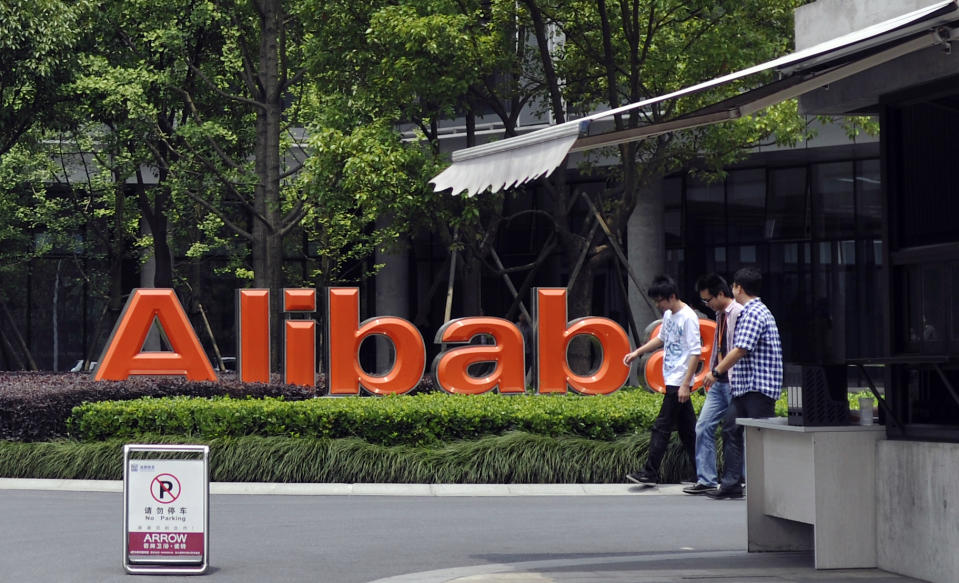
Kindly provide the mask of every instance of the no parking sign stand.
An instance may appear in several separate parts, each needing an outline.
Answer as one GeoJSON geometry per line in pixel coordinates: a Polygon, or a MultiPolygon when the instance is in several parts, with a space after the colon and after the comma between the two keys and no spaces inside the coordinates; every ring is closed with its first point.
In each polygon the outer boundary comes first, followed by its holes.
{"type": "Polygon", "coordinates": [[[126,571],[133,574],[203,574],[208,567],[209,549],[209,447],[204,445],[136,445],[124,445],[123,565],[126,571]]]}

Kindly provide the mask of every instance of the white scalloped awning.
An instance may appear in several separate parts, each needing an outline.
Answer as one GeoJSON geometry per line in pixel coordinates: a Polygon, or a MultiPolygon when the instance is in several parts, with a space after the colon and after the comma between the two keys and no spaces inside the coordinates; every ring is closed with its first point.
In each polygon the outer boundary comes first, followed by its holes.
{"type": "Polygon", "coordinates": [[[474,194],[490,189],[494,192],[530,181],[549,174],[559,166],[576,140],[586,133],[589,124],[588,120],[578,120],[547,128],[528,134],[453,152],[453,164],[431,180],[436,192],[451,188],[457,193],[463,191],[474,194]]]}
{"type": "Polygon", "coordinates": [[[751,114],[778,102],[793,98],[917,50],[949,41],[953,30],[945,26],[959,21],[959,0],[944,0],[924,8],[758,65],[665,95],[634,103],[524,135],[456,151],[452,155],[452,164],[430,181],[437,192],[449,189],[456,195],[464,191],[470,196],[489,190],[494,192],[546,176],[558,167],[569,153],[634,141],[678,130],[713,124],[751,114]],[[769,70],[778,71],[782,77],[778,80],[693,113],[668,121],[625,130],[589,135],[590,122],[724,85],[769,70]]]}

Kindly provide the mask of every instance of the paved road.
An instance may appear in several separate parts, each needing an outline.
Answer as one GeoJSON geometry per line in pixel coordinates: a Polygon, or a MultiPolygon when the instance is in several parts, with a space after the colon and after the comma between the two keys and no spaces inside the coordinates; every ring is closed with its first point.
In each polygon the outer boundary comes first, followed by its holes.
{"type": "MultiPolygon", "coordinates": [[[[745,545],[745,503],[741,501],[716,501],[679,495],[634,495],[624,486],[624,496],[541,496],[461,497],[439,496],[351,496],[213,495],[211,503],[211,571],[203,580],[258,583],[266,581],[360,583],[406,575],[405,581],[427,581],[429,577],[408,574],[434,571],[444,573],[434,580],[451,580],[455,575],[483,571],[493,564],[527,562],[561,568],[566,564],[616,559],[633,560],[646,553],[742,550],[745,545]]],[[[120,493],[16,490],[0,490],[0,554],[0,582],[131,582],[122,567],[122,497],[120,493]]],[[[196,577],[162,576],[162,582],[197,581],[196,577]]],[[[156,577],[139,575],[137,580],[151,580],[156,577]]]]}

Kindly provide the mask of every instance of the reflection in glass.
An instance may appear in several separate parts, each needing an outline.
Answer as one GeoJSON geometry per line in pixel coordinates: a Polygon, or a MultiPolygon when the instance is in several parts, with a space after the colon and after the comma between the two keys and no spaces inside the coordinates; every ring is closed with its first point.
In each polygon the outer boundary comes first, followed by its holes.
{"type": "Polygon", "coordinates": [[[881,185],[880,166],[877,159],[868,160],[858,161],[856,165],[857,213],[861,237],[880,237],[882,225],[881,185]]]}
{"type": "Polygon", "coordinates": [[[705,246],[725,244],[725,201],[724,186],[723,182],[709,183],[690,181],[687,187],[687,245],[699,243],[705,246]]]}
{"type": "Polygon", "coordinates": [[[811,167],[811,186],[814,209],[813,220],[815,237],[820,238],[853,237],[856,233],[855,196],[855,180],[853,176],[853,164],[848,161],[838,163],[816,164],[811,167]]]}
{"type": "Polygon", "coordinates": [[[807,196],[806,167],[770,170],[770,190],[768,194],[767,215],[764,234],[767,239],[801,239],[809,237],[809,206],[807,196]]]}
{"type": "Polygon", "coordinates": [[[727,178],[727,210],[729,218],[729,239],[730,243],[753,242],[760,242],[763,238],[763,228],[765,217],[766,179],[765,169],[749,169],[729,172],[727,178]]]}

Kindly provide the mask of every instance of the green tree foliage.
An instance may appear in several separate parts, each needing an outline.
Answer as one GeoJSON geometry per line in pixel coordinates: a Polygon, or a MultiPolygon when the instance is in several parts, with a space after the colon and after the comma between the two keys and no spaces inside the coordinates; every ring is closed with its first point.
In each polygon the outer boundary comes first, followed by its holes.
{"type": "MultiPolygon", "coordinates": [[[[75,49],[80,36],[80,23],[90,4],[86,2],[64,2],[57,0],[4,0],[0,5],[0,245],[2,256],[0,268],[14,265],[32,251],[33,243],[24,225],[34,224],[36,214],[30,201],[33,195],[41,193],[54,168],[40,146],[41,132],[32,130],[39,121],[54,122],[58,111],[57,106],[69,96],[63,89],[73,77],[77,64],[75,49]]],[[[40,241],[41,248],[51,243],[40,241]]]]}
{"type": "Polygon", "coordinates": [[[64,98],[61,88],[71,77],[76,62],[74,49],[80,33],[79,20],[90,5],[88,1],[66,2],[59,0],[3,0],[0,4],[0,156],[9,151],[41,116],[49,116],[58,102],[64,98]]]}

